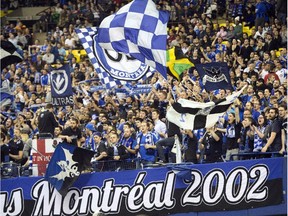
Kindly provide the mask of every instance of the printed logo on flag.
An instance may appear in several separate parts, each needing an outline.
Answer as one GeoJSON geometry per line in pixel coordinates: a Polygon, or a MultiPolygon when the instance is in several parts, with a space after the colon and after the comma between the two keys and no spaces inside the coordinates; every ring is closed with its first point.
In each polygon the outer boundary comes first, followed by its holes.
{"type": "Polygon", "coordinates": [[[138,80],[142,78],[150,69],[149,66],[132,57],[129,56],[112,50],[107,50],[101,47],[100,46],[97,42],[95,42],[97,35],[94,35],[93,39],[94,43],[93,50],[98,62],[107,73],[112,77],[116,79],[128,81],[133,80],[138,80]]]}
{"type": "Polygon", "coordinates": [[[53,87],[55,92],[60,95],[66,92],[68,85],[68,77],[65,70],[53,70],[51,73],[52,79],[52,83],[51,83],[53,87]]]}
{"type": "Polygon", "coordinates": [[[226,62],[211,62],[213,63],[197,64],[195,66],[202,80],[204,87],[207,91],[211,91],[219,89],[233,89],[231,83],[230,75],[229,72],[229,68],[226,62]]]}
{"type": "Polygon", "coordinates": [[[223,81],[227,82],[228,84],[228,79],[222,71],[222,69],[221,67],[217,68],[211,67],[212,68],[207,68],[203,67],[203,69],[206,73],[206,75],[204,75],[203,80],[203,84],[205,85],[207,81],[211,82],[216,83],[223,81]]]}
{"type": "Polygon", "coordinates": [[[61,168],[61,171],[57,174],[53,176],[50,177],[55,178],[57,178],[57,180],[65,180],[66,177],[70,177],[79,176],[80,174],[80,172],[78,170],[77,162],[74,161],[72,157],[73,155],[68,149],[64,149],[62,146],[62,149],[65,155],[65,159],[64,160],[60,160],[55,163],[61,168]]]}
{"type": "Polygon", "coordinates": [[[58,106],[63,106],[72,105],[74,104],[73,97],[73,93],[71,84],[70,71],[69,65],[66,64],[60,68],[52,70],[51,73],[51,87],[52,99],[53,105],[58,106]]]}

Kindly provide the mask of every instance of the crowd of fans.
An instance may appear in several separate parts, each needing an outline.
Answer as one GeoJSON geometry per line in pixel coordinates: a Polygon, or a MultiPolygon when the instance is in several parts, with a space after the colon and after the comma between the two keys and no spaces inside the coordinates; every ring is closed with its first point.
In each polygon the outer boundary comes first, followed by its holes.
{"type": "Polygon", "coordinates": [[[52,135],[54,139],[58,138],[74,145],[95,151],[95,156],[91,161],[112,160],[133,160],[138,158],[145,164],[175,162],[175,154],[170,152],[177,135],[182,145],[183,161],[197,163],[205,162],[209,163],[230,160],[233,154],[234,160],[241,159],[236,154],[254,152],[278,152],[282,155],[286,150],[287,128],[287,2],[278,0],[276,6],[271,2],[258,0],[254,1],[235,1],[225,7],[216,5],[222,1],[156,1],[159,9],[164,9],[170,11],[170,18],[167,42],[167,48],[179,46],[187,57],[194,63],[225,62],[229,65],[231,81],[233,89],[222,89],[207,92],[198,73],[193,67],[183,73],[180,81],[168,76],[168,80],[164,80],[157,72],[144,82],[152,87],[150,92],[136,95],[124,95],[108,89],[94,91],[92,87],[101,85],[97,74],[88,58],[76,59],[72,52],[73,49],[83,49],[75,32],[75,28],[97,26],[103,17],[116,11],[126,2],[120,0],[107,3],[105,7],[96,1],[79,1],[58,2],[42,14],[37,31],[47,33],[46,41],[39,41],[19,19],[16,24],[9,22],[1,27],[1,40],[8,40],[16,46],[23,57],[23,62],[11,65],[1,71],[1,88],[9,87],[14,96],[14,101],[10,104],[1,104],[1,162],[13,161],[22,165],[27,165],[31,147],[31,140],[48,133],[52,135]],[[180,98],[201,102],[206,102],[224,98],[247,84],[247,88],[214,127],[192,131],[183,130],[165,120],[167,107],[180,98]],[[70,64],[74,106],[56,107],[51,104],[50,72],[54,64],[70,64]],[[226,14],[226,22],[218,24],[218,13],[226,14]],[[243,31],[245,26],[250,26],[249,33],[243,31]]]}

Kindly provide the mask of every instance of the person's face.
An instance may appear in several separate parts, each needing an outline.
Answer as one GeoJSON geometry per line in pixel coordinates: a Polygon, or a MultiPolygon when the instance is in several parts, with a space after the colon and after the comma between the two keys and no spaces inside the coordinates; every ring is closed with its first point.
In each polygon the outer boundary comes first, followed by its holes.
{"type": "Polygon", "coordinates": [[[159,94],[159,100],[162,101],[166,99],[166,95],[161,92],[159,94]]]}
{"type": "Polygon", "coordinates": [[[135,120],[136,127],[139,128],[141,127],[141,121],[137,120],[136,122],[135,120]]]}
{"type": "Polygon", "coordinates": [[[71,120],[70,122],[70,126],[74,131],[77,127],[77,122],[73,120],[71,120]]]}
{"type": "Polygon", "coordinates": [[[41,85],[37,85],[36,88],[37,93],[38,92],[42,91],[42,86],[41,85]]]}
{"type": "Polygon", "coordinates": [[[273,84],[273,88],[276,89],[280,86],[280,84],[278,80],[274,80],[273,84]]]}
{"type": "Polygon", "coordinates": [[[263,125],[264,123],[264,116],[262,115],[261,114],[258,118],[258,123],[259,125],[263,125]]]}
{"type": "Polygon", "coordinates": [[[251,117],[251,113],[248,111],[244,111],[243,116],[244,118],[249,117],[251,117]]]}
{"type": "Polygon", "coordinates": [[[6,128],[8,128],[12,126],[12,120],[11,119],[7,119],[5,123],[6,128]]]}
{"type": "Polygon", "coordinates": [[[277,89],[281,91],[284,96],[285,90],[284,86],[281,86],[277,89]]]}
{"type": "Polygon", "coordinates": [[[105,123],[101,126],[103,126],[103,130],[106,131],[108,131],[108,126],[110,126],[106,123],[105,123]]]}
{"type": "Polygon", "coordinates": [[[277,116],[275,110],[271,109],[270,108],[269,114],[269,118],[270,120],[274,120],[277,116]]]}
{"type": "Polygon", "coordinates": [[[32,119],[32,113],[30,112],[26,112],[25,117],[26,115],[26,119],[32,119]]]}
{"type": "Polygon", "coordinates": [[[129,128],[125,128],[127,129],[124,129],[124,137],[127,138],[131,136],[131,130],[129,128]]]}
{"type": "MultiPolygon", "coordinates": [[[[265,52],[263,56],[265,60],[269,59],[269,55],[266,53],[265,52]]],[[[266,64],[266,66],[271,66],[270,65],[270,64],[266,64]]],[[[271,67],[269,67],[269,68],[270,68],[271,67]]]]}
{"type": "Polygon", "coordinates": [[[264,96],[263,92],[258,92],[258,96],[259,96],[261,100],[264,96]]]}
{"type": "Polygon", "coordinates": [[[251,103],[247,102],[245,106],[246,109],[251,110],[252,108],[252,107],[251,103]]]}
{"type": "Polygon", "coordinates": [[[126,99],[126,103],[132,103],[132,101],[131,97],[127,97],[126,99]]]}
{"type": "Polygon", "coordinates": [[[129,129],[129,126],[125,124],[123,126],[123,130],[128,129],[129,129]]]}
{"type": "Polygon", "coordinates": [[[97,135],[94,136],[94,140],[96,143],[100,143],[101,139],[101,137],[97,135]]]}
{"type": "Polygon", "coordinates": [[[152,112],[152,119],[155,120],[159,118],[159,116],[157,112],[152,112]]]}
{"type": "Polygon", "coordinates": [[[20,130],[18,129],[14,129],[14,136],[19,138],[21,134],[20,135],[20,130]]]}
{"type": "Polygon", "coordinates": [[[230,124],[234,122],[235,118],[233,114],[229,114],[228,117],[228,123],[230,123],[230,124]]]}
{"type": "Polygon", "coordinates": [[[107,118],[108,117],[104,116],[99,120],[102,122],[106,122],[107,120],[107,118]]]}
{"type": "Polygon", "coordinates": [[[145,119],[146,117],[146,113],[144,111],[140,111],[139,116],[140,114],[140,118],[145,119]]]}
{"type": "MultiPolygon", "coordinates": [[[[249,85],[247,89],[248,94],[249,93],[253,93],[254,91],[253,86],[251,85],[249,85]]],[[[244,74],[245,74],[245,73],[244,72],[244,74]]]]}
{"type": "Polygon", "coordinates": [[[270,91],[267,89],[264,90],[264,95],[265,97],[269,97],[270,95],[270,91]]]}
{"type": "Polygon", "coordinates": [[[141,125],[141,129],[142,133],[147,133],[149,128],[148,127],[147,123],[146,122],[142,122],[141,125]]]}
{"type": "Polygon", "coordinates": [[[279,107],[278,109],[279,115],[280,118],[284,118],[286,116],[286,112],[284,108],[283,107],[279,107]]]}
{"type": "Polygon", "coordinates": [[[54,130],[54,135],[56,136],[60,135],[61,131],[59,127],[56,127],[54,130]]]}
{"type": "Polygon", "coordinates": [[[253,104],[255,110],[261,109],[260,108],[260,102],[259,101],[255,101],[253,104]]]}
{"type": "Polygon", "coordinates": [[[275,95],[278,100],[281,96],[279,92],[275,92],[274,95],[274,97],[275,95]]]}
{"type": "Polygon", "coordinates": [[[20,123],[24,123],[25,119],[24,120],[23,116],[19,115],[18,118],[18,119],[20,123]]]}
{"type": "Polygon", "coordinates": [[[110,143],[113,144],[117,144],[118,140],[118,138],[116,134],[112,133],[112,135],[111,133],[109,139],[110,137],[110,143]]]}
{"type": "Polygon", "coordinates": [[[245,127],[249,127],[251,125],[251,121],[247,118],[243,118],[245,119],[242,121],[243,126],[245,127]]]}

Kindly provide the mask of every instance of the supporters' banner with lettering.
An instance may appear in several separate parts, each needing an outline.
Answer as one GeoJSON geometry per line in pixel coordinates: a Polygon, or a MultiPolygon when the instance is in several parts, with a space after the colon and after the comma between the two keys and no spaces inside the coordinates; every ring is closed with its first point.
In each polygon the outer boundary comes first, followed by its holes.
{"type": "Polygon", "coordinates": [[[51,70],[51,82],[50,80],[51,85],[52,101],[53,105],[58,106],[63,106],[72,105],[74,104],[73,97],[73,92],[71,84],[70,69],[68,64],[66,64],[61,67],[56,69],[51,70]]]}
{"type": "Polygon", "coordinates": [[[134,82],[138,80],[144,80],[152,75],[155,70],[138,60],[122,53],[117,52],[112,50],[107,50],[99,46],[97,39],[98,32],[96,27],[92,27],[90,28],[83,28],[75,30],[87,54],[97,73],[102,84],[108,89],[113,88],[119,85],[126,85],[130,82],[134,82]]]}
{"type": "Polygon", "coordinates": [[[32,167],[33,176],[44,176],[49,162],[55,150],[56,145],[60,142],[61,142],[61,139],[57,138],[53,139],[33,139],[32,142],[31,154],[32,160],[32,167]]]}
{"type": "Polygon", "coordinates": [[[287,179],[286,172],[286,158],[265,159],[238,161],[211,164],[191,165],[180,164],[172,167],[164,167],[139,170],[131,170],[116,172],[105,172],[88,174],[82,174],[69,190],[66,196],[62,196],[46,181],[39,177],[14,178],[1,180],[1,202],[0,209],[1,215],[95,215],[99,212],[104,214],[125,215],[159,215],[160,210],[162,215],[193,212],[210,212],[217,216],[225,214],[234,214],[236,210],[249,210],[250,215],[267,215],[286,214],[287,199],[283,198],[283,193],[287,188],[286,183],[287,179]]]}
{"type": "Polygon", "coordinates": [[[218,89],[233,89],[231,83],[230,75],[229,72],[229,68],[226,62],[214,62],[212,63],[200,64],[196,64],[195,66],[202,80],[202,82],[204,86],[207,91],[212,91],[218,89]]]}
{"type": "Polygon", "coordinates": [[[101,91],[105,90],[105,87],[103,86],[91,86],[90,89],[91,92],[101,91]]]}
{"type": "Polygon", "coordinates": [[[140,88],[136,88],[131,90],[130,95],[133,95],[146,94],[150,93],[152,89],[151,85],[150,87],[140,88]]]}

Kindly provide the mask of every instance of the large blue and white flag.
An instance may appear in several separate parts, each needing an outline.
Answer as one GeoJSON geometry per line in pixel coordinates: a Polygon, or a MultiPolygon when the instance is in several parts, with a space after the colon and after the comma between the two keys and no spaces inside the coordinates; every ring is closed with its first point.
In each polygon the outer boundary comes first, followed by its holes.
{"type": "Polygon", "coordinates": [[[91,168],[91,159],[96,152],[91,151],[68,144],[62,143],[57,145],[57,146],[52,156],[45,174],[45,179],[58,190],[61,195],[65,195],[69,189],[78,178],[82,171],[91,168]]]}
{"type": "Polygon", "coordinates": [[[121,8],[115,13],[105,18],[101,23],[99,27],[99,33],[97,36],[97,40],[102,48],[109,50],[113,50],[117,52],[126,54],[156,69],[165,79],[167,78],[166,65],[166,56],[167,28],[167,24],[169,20],[169,11],[158,11],[155,4],[152,0],[135,0],[121,8]]]}
{"type": "Polygon", "coordinates": [[[144,80],[153,74],[155,70],[147,65],[134,58],[132,58],[124,54],[118,53],[116,51],[106,50],[99,46],[97,39],[98,32],[96,26],[91,28],[86,28],[76,29],[76,32],[87,54],[97,73],[102,84],[108,89],[112,88],[118,85],[125,85],[129,82],[133,81],[144,80]]]}
{"type": "Polygon", "coordinates": [[[70,69],[68,64],[65,65],[59,68],[55,69],[51,71],[50,82],[51,86],[52,100],[53,105],[58,106],[63,106],[72,105],[74,104],[73,97],[73,93],[72,89],[70,73],[70,69]]]}
{"type": "Polygon", "coordinates": [[[213,63],[200,64],[196,64],[195,67],[199,74],[202,79],[202,82],[204,86],[207,91],[212,91],[218,89],[228,89],[232,90],[234,88],[232,88],[228,65],[224,62],[211,62],[213,63]]]}

